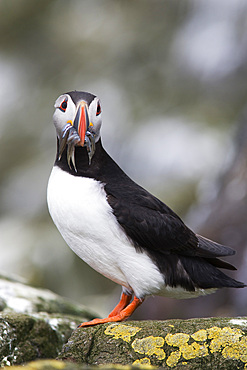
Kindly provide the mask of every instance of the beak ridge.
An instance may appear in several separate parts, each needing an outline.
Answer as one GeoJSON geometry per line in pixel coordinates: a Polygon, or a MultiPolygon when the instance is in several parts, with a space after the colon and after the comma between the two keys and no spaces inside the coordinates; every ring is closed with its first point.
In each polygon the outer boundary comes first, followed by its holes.
{"type": "Polygon", "coordinates": [[[83,146],[84,146],[85,140],[85,136],[90,124],[89,119],[88,108],[86,103],[84,102],[80,102],[79,106],[78,106],[75,118],[73,124],[74,128],[76,129],[81,140],[80,145],[83,146]]]}

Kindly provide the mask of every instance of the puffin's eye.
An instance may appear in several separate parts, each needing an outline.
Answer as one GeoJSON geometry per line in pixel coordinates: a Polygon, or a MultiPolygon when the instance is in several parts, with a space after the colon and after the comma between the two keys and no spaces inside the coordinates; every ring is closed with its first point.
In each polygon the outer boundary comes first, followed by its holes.
{"type": "Polygon", "coordinates": [[[67,107],[67,100],[65,99],[61,104],[59,108],[61,111],[65,112],[67,107]]]}
{"type": "Polygon", "coordinates": [[[98,104],[96,114],[97,117],[101,112],[101,107],[99,103],[98,104]]]}

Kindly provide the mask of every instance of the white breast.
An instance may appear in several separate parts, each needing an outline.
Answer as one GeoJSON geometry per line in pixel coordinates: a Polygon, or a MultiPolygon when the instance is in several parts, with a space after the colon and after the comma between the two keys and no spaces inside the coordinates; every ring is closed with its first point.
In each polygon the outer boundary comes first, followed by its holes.
{"type": "Polygon", "coordinates": [[[158,294],[162,287],[164,287],[164,278],[158,269],[148,256],[144,253],[137,253],[135,249],[119,225],[106,198],[103,184],[93,179],[73,176],[55,166],[53,169],[49,180],[47,197],[49,210],[53,220],[64,239],[69,246],[76,254],[93,268],[105,276],[128,289],[132,289],[137,297],[141,297],[152,294],[158,294]]]}

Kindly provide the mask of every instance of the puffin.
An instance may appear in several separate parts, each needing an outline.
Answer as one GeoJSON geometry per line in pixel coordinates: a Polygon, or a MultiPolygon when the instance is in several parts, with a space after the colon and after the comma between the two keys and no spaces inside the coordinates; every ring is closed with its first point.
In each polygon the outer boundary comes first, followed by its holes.
{"type": "Polygon", "coordinates": [[[102,109],[100,99],[91,93],[79,91],[70,91],[59,96],[54,104],[55,110],[53,117],[57,139],[57,152],[55,162],[48,182],[47,195],[48,208],[52,219],[68,246],[85,262],[101,274],[122,286],[120,301],[107,318],[96,318],[91,321],[82,323],[78,327],[86,327],[111,322],[125,321],[143,302],[146,297],[156,295],[182,299],[202,296],[222,288],[242,288],[247,285],[226,275],[221,269],[236,270],[234,266],[220,258],[235,255],[235,250],[208,239],[193,232],[172,209],[131,179],[106,152],[101,142],[102,109]]]}

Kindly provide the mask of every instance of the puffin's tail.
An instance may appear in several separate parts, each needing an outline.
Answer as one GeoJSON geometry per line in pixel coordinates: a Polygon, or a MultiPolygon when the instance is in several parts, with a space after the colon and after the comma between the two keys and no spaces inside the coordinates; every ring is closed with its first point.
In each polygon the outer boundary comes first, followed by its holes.
{"type": "Polygon", "coordinates": [[[236,268],[220,259],[214,258],[206,258],[200,257],[190,258],[186,256],[180,256],[180,260],[185,270],[194,284],[194,286],[202,289],[221,288],[225,287],[242,288],[247,286],[243,283],[238,281],[230,277],[225,274],[217,268],[224,268],[232,270],[236,268]]]}
{"type": "Polygon", "coordinates": [[[230,256],[235,254],[235,250],[229,247],[220,244],[203,237],[197,234],[197,237],[199,242],[198,247],[198,251],[193,259],[186,256],[180,256],[180,260],[184,268],[196,287],[197,286],[202,289],[219,288],[227,287],[242,288],[247,286],[243,283],[238,281],[228,276],[218,269],[221,268],[231,270],[237,270],[234,266],[227,262],[223,261],[216,257],[230,256]]]}
{"type": "Polygon", "coordinates": [[[197,234],[197,238],[199,242],[198,247],[198,256],[207,257],[215,257],[230,256],[235,254],[236,252],[235,250],[227,246],[218,243],[204,237],[197,234]]]}

